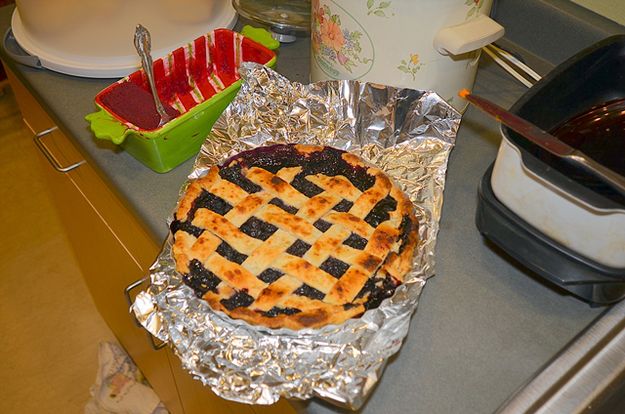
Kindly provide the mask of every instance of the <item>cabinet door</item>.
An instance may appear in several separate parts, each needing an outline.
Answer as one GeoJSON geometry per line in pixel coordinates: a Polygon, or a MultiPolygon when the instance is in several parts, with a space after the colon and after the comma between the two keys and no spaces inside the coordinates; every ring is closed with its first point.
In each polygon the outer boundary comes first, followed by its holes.
{"type": "MultiPolygon", "coordinates": [[[[140,263],[121,242],[90,199],[85,196],[84,188],[92,185],[91,191],[109,192],[97,181],[87,181],[96,174],[86,162],[69,172],[60,172],[53,168],[53,164],[62,167],[70,166],[82,160],[82,156],[66,137],[54,127],[52,121],[10,71],[9,78],[27,126],[33,131],[51,130],[39,139],[41,164],[47,183],[88,288],[98,310],[122,345],[128,352],[172,414],[183,413],[167,353],[154,351],[147,339],[145,331],[134,324],[124,297],[124,287],[145,275],[144,263],[140,263]]],[[[159,246],[144,244],[149,252],[141,252],[137,257],[154,257],[159,246]]]]}
{"type": "Polygon", "coordinates": [[[276,403],[272,405],[267,406],[263,406],[257,405],[253,406],[254,412],[256,414],[296,414],[296,410],[290,404],[287,400],[281,399],[276,403]]]}
{"type": "MultiPolygon", "coordinates": [[[[170,365],[166,354],[154,351],[148,342],[145,331],[135,326],[129,312],[124,296],[124,287],[143,276],[144,271],[128,253],[81,192],[70,173],[64,175],[50,168],[46,174],[62,221],[88,287],[98,310],[118,339],[150,382],[152,386],[171,412],[182,413],[176,386],[172,376],[170,365]]],[[[47,159],[42,156],[41,163],[47,163],[47,159]]],[[[90,168],[86,163],[78,168],[90,168]]],[[[50,136],[46,142],[52,142],[54,137],[50,136]]],[[[57,156],[60,161],[65,157],[57,156]]]]}

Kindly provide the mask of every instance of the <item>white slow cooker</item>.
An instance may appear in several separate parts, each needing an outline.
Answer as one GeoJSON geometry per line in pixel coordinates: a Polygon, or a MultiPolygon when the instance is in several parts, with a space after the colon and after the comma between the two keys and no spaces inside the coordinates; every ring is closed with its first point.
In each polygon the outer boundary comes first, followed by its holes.
{"type": "Polygon", "coordinates": [[[625,269],[625,207],[604,208],[595,206],[563,189],[527,168],[523,162],[520,150],[507,139],[502,131],[503,137],[494,166],[491,181],[492,189],[497,199],[529,224],[564,246],[598,263],[609,267],[625,269]]]}
{"type": "MultiPolygon", "coordinates": [[[[494,164],[486,173],[480,185],[476,223],[481,233],[534,273],[587,301],[594,304],[612,303],[625,297],[625,196],[561,158],[555,157],[506,127],[501,127],[502,141],[494,164]]],[[[608,108],[607,102],[625,102],[625,77],[622,73],[625,63],[625,35],[617,35],[606,39],[582,51],[557,67],[529,89],[509,110],[549,132],[561,125],[574,125],[572,119],[583,119],[598,120],[593,109],[590,118],[580,118],[578,114],[588,113],[591,108],[608,108]]],[[[603,160],[598,154],[584,153],[605,166],[625,177],[625,111],[612,113],[616,124],[609,126],[623,133],[612,134],[614,130],[592,129],[591,144],[603,151],[603,160]],[[617,144],[618,150],[605,151],[608,136],[619,141],[609,141],[610,145],[617,144]],[[611,166],[607,163],[608,152],[611,166]]]]}

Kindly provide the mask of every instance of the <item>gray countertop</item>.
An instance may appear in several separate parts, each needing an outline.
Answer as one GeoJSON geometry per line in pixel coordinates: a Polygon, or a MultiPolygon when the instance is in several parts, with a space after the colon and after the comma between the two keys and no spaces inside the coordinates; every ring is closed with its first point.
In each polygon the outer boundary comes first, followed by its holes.
{"type": "MultiPolygon", "coordinates": [[[[497,123],[470,107],[464,116],[457,138],[457,145],[451,155],[437,251],[436,276],[428,281],[402,350],[391,359],[381,380],[363,409],[363,413],[491,413],[531,377],[594,319],[603,312],[549,287],[483,239],[474,225],[478,182],[495,157],[500,140],[497,123]]],[[[180,188],[192,166],[192,159],[167,174],[154,173],[127,154],[95,141],[83,116],[94,110],[93,97],[113,79],[83,79],[23,66],[7,60],[5,52],[0,49],[0,55],[31,91],[67,135],[72,138],[89,162],[100,171],[114,189],[158,240],[164,239],[167,231],[165,220],[175,205],[180,188]]],[[[475,91],[508,108],[526,89],[486,59],[480,65],[475,91]]],[[[308,75],[308,41],[300,40],[295,44],[281,47],[277,70],[291,79],[306,82],[308,75]]],[[[316,399],[300,405],[310,413],[328,413],[340,410],[316,399]]],[[[0,33],[9,28],[12,8],[0,8],[0,33]]]]}

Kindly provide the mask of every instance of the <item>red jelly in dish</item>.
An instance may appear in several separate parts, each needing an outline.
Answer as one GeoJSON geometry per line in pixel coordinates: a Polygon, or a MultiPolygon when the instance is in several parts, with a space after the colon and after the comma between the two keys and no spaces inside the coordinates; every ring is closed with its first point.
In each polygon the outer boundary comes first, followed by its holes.
{"type": "MultiPolygon", "coordinates": [[[[177,116],[181,115],[225,89],[240,78],[238,68],[243,61],[250,61],[265,64],[275,57],[274,52],[242,35],[227,29],[219,29],[198,38],[187,46],[178,48],[165,57],[154,61],[153,66],[156,86],[160,99],[168,113],[177,116]]],[[[157,129],[160,118],[156,111],[147,79],[141,69],[112,85],[96,96],[96,102],[120,121],[136,129],[148,131],[157,129]]]]}
{"type": "MultiPolygon", "coordinates": [[[[160,117],[156,110],[155,104],[151,93],[140,86],[132,82],[123,82],[102,97],[101,101],[107,108],[111,108],[119,117],[143,129],[150,130],[156,129],[159,125],[160,117]]],[[[179,111],[164,103],[165,112],[174,117],[179,115],[179,111]]]]}

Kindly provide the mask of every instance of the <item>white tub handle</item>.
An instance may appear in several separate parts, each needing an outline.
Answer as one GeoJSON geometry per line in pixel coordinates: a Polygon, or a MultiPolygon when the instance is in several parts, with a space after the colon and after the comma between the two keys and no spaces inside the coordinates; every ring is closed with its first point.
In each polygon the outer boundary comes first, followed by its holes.
{"type": "Polygon", "coordinates": [[[457,55],[477,50],[497,40],[503,36],[505,32],[504,27],[486,15],[479,15],[478,17],[458,25],[446,27],[438,31],[434,38],[434,48],[440,53],[444,55],[457,55]]]}

